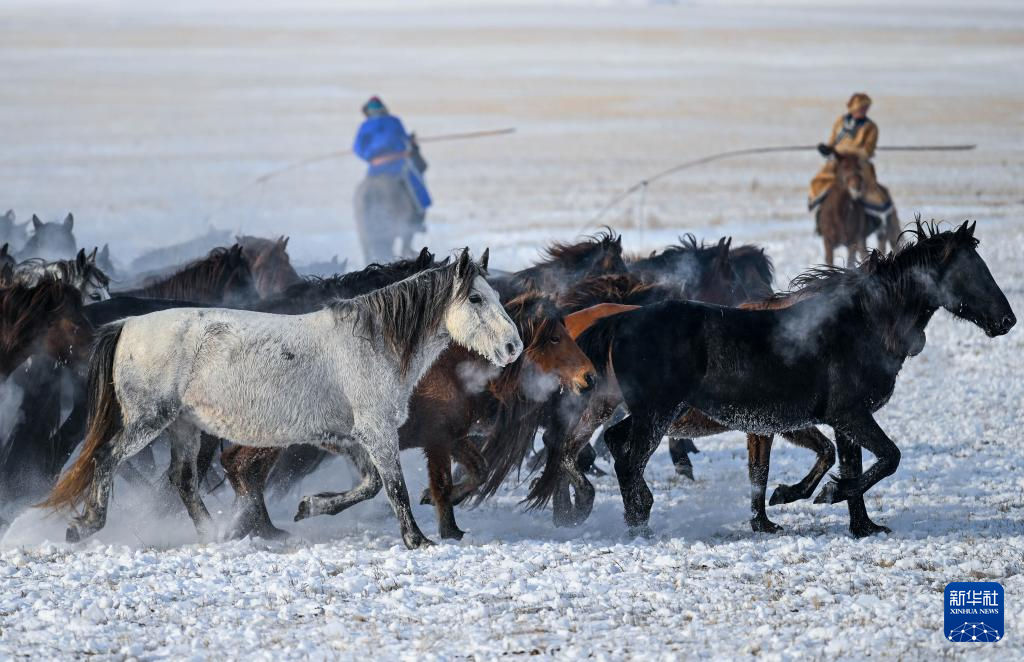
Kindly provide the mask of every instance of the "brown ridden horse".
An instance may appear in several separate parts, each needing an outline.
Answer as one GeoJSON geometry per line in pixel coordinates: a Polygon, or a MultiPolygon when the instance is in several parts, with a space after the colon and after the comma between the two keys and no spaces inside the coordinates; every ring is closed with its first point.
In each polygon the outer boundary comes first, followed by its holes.
{"type": "Polygon", "coordinates": [[[236,243],[242,247],[243,254],[250,263],[257,291],[261,297],[265,298],[279,293],[302,280],[291,264],[287,249],[289,238],[282,236],[275,240],[252,236],[236,236],[236,243]]]}
{"type": "Polygon", "coordinates": [[[848,249],[848,263],[852,266],[858,262],[860,256],[867,256],[867,237],[873,232],[876,221],[866,214],[863,202],[864,181],[858,156],[835,153],[836,164],[835,173],[835,181],[816,213],[816,227],[824,242],[825,261],[829,266],[834,264],[834,248],[845,245],[848,249]]]}
{"type": "Polygon", "coordinates": [[[172,275],[161,279],[156,279],[138,288],[111,293],[111,297],[127,297],[173,299],[211,305],[242,306],[259,299],[249,261],[244,257],[242,247],[237,244],[229,248],[215,248],[204,258],[189,263],[172,275]]]}

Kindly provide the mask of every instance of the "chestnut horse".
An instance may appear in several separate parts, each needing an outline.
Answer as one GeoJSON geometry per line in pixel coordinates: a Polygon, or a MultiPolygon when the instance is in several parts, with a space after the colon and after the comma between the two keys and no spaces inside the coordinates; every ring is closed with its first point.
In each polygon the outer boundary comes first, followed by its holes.
{"type": "Polygon", "coordinates": [[[885,250],[887,240],[891,242],[893,250],[897,247],[899,235],[899,222],[894,209],[888,216],[884,227],[880,227],[880,221],[866,212],[863,201],[864,183],[859,157],[851,154],[841,154],[837,152],[833,155],[836,160],[836,180],[816,212],[816,229],[823,239],[826,265],[834,265],[834,249],[840,245],[848,248],[848,264],[853,267],[861,257],[867,257],[867,238],[877,230],[880,252],[885,250]]]}

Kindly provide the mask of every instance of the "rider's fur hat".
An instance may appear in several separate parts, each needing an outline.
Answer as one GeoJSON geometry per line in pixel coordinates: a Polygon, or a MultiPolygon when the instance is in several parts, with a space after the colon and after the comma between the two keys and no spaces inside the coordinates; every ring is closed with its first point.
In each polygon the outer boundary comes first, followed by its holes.
{"type": "Polygon", "coordinates": [[[858,92],[851,96],[847,104],[847,108],[849,112],[856,112],[859,110],[865,109],[872,104],[871,98],[866,93],[858,92]]]}

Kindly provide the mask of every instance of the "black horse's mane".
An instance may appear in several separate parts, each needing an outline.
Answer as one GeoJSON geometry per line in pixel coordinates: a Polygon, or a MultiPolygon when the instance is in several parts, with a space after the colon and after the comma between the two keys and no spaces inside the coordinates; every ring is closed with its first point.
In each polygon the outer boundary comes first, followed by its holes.
{"type": "Polygon", "coordinates": [[[575,243],[553,242],[543,250],[544,259],[535,266],[544,266],[557,263],[570,268],[578,266],[587,258],[591,256],[596,252],[607,250],[620,239],[620,235],[616,234],[609,226],[604,229],[575,243]]]}
{"type": "Polygon", "coordinates": [[[806,271],[792,280],[790,291],[776,295],[771,301],[784,304],[797,302],[819,295],[838,302],[845,300],[859,307],[866,314],[878,320],[883,340],[890,349],[897,350],[908,327],[935,306],[929,292],[932,286],[926,280],[949,261],[957,250],[975,247],[979,244],[967,222],[953,230],[943,230],[934,222],[923,224],[918,222],[916,227],[903,232],[915,238],[887,255],[873,250],[867,259],[856,268],[821,266],[806,271]]]}

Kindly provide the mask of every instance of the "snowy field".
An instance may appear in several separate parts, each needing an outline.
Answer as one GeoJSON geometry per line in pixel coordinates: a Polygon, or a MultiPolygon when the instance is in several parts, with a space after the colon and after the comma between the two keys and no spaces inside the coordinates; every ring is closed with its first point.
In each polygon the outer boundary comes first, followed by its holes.
{"type": "MultiPolygon", "coordinates": [[[[421,135],[516,126],[514,136],[428,146],[429,179],[436,201],[423,242],[435,249],[492,246],[492,266],[520,268],[550,239],[572,239],[616,192],[664,167],[725,149],[822,141],[850,92],[864,88],[874,97],[882,144],[978,143],[973,153],[881,155],[878,176],[891,188],[904,218],[978,219],[979,249],[1019,316],[1024,307],[1024,11],[1016,2],[890,2],[862,5],[602,2],[482,7],[452,0],[426,3],[224,3],[32,2],[13,0],[0,4],[0,208],[54,219],[74,210],[80,245],[107,242],[123,265],[144,251],[201,234],[209,227],[265,235],[289,234],[295,263],[346,257],[358,263],[349,199],[363,169],[351,160],[323,163],[226,199],[268,169],[349,145],[364,97],[377,92],[421,135]]],[[[675,475],[664,447],[650,462],[655,540],[626,540],[616,481],[600,477],[594,515],[578,530],[555,529],[547,512],[522,512],[523,486],[513,485],[480,508],[456,512],[467,539],[412,553],[401,546],[396,520],[383,497],[336,517],[291,522],[298,494],[276,495],[271,515],[294,535],[288,541],[199,544],[188,519],[117,483],[108,527],[84,545],[63,544],[63,518],[25,513],[0,540],[0,658],[443,659],[514,657],[845,659],[1024,659],[1024,507],[1022,331],[993,340],[940,312],[928,328],[928,347],[907,364],[879,421],[904,452],[900,469],[868,493],[868,511],[894,533],[860,541],[848,537],[846,507],[799,503],[768,510],[784,534],[749,532],[745,440],[735,433],[698,441],[694,483],[675,475]],[[943,639],[943,588],[950,581],[998,580],[1006,589],[1006,639],[995,645],[952,644],[943,639]]],[[[822,257],[804,206],[806,182],[821,161],[814,153],[726,161],[660,182],[647,195],[641,229],[635,199],[603,219],[623,232],[629,250],[650,251],[684,232],[762,244],[777,262],[777,288],[822,257]]],[[[801,478],[813,457],[780,441],[773,456],[771,486],[801,478]]],[[[348,486],[352,473],[338,461],[309,480],[301,492],[348,486]]],[[[402,456],[412,494],[427,483],[422,457],[402,456]]],[[[205,498],[221,522],[226,520],[233,495],[224,487],[205,498]]],[[[413,506],[424,532],[437,538],[433,509],[413,506]]]]}

